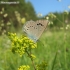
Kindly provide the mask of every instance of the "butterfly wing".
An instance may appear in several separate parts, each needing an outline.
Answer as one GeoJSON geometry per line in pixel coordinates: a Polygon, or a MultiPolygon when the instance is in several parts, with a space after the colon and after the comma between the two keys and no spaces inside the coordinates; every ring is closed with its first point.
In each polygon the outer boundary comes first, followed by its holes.
{"type": "Polygon", "coordinates": [[[36,23],[37,29],[37,33],[36,34],[37,40],[38,40],[45,29],[48,23],[48,20],[37,20],[36,23]]]}
{"type": "Polygon", "coordinates": [[[23,28],[24,32],[26,33],[29,38],[35,41],[36,39],[36,35],[35,37],[36,29],[35,31],[36,25],[37,24],[33,21],[31,20],[27,22],[26,22],[23,28]]]}
{"type": "Polygon", "coordinates": [[[48,21],[46,20],[38,20],[35,22],[31,20],[32,21],[29,21],[25,24],[23,28],[24,32],[26,32],[26,33],[30,39],[34,40],[36,42],[39,38],[43,32],[47,25],[48,21]]]}

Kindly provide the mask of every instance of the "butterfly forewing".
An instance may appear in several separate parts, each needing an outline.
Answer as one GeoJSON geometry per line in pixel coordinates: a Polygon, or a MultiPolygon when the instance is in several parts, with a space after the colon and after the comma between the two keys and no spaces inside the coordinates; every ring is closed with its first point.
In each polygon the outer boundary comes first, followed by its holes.
{"type": "Polygon", "coordinates": [[[38,29],[37,30],[36,37],[37,35],[37,40],[38,40],[45,29],[47,25],[48,21],[46,20],[37,20],[36,22],[38,29]]]}

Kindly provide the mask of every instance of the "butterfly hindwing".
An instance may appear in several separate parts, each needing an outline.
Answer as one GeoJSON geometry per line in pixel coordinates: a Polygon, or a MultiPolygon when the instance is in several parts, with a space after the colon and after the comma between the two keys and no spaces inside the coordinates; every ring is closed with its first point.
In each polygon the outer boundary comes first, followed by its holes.
{"type": "Polygon", "coordinates": [[[35,33],[37,32],[36,29],[37,29],[36,24],[34,21],[30,20],[31,21],[26,22],[23,28],[24,32],[26,32],[27,36],[32,39],[35,40],[36,38],[35,33]]]}

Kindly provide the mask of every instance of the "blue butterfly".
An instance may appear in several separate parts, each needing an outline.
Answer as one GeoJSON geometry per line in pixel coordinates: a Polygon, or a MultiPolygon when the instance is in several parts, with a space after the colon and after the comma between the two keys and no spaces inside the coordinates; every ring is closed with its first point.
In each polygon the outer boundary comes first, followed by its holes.
{"type": "Polygon", "coordinates": [[[24,24],[23,29],[25,33],[26,33],[28,37],[36,42],[38,40],[45,29],[48,23],[48,20],[39,20],[35,21],[29,20],[31,21],[28,21],[24,24]]]}

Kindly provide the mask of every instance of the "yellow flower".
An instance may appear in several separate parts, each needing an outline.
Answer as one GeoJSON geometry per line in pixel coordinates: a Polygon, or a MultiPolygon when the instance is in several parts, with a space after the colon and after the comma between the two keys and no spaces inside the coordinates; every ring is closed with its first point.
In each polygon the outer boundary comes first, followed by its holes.
{"type": "Polygon", "coordinates": [[[7,22],[7,25],[11,25],[11,23],[9,22],[7,22]]]}
{"type": "Polygon", "coordinates": [[[17,33],[8,33],[9,35],[10,40],[11,38],[12,44],[12,49],[14,49],[14,52],[18,53],[18,55],[19,53],[21,57],[24,53],[26,53],[25,49],[26,50],[28,48],[33,49],[37,47],[37,44],[32,40],[25,36],[18,37],[16,34],[17,33]]]}
{"type": "Polygon", "coordinates": [[[8,15],[7,13],[2,16],[6,17],[8,16],[8,15]]]}
{"type": "Polygon", "coordinates": [[[49,18],[50,17],[46,17],[47,21],[49,18]]]}
{"type": "Polygon", "coordinates": [[[31,56],[33,59],[37,57],[36,56],[32,54],[31,55],[31,56]]]}
{"type": "Polygon", "coordinates": [[[28,65],[23,65],[19,67],[18,70],[29,70],[30,68],[30,66],[28,65]]]}
{"type": "Polygon", "coordinates": [[[2,8],[3,13],[4,12],[4,8],[2,8]]]}
{"type": "Polygon", "coordinates": [[[26,21],[26,19],[24,18],[23,19],[22,17],[21,22],[23,25],[26,21]]]}
{"type": "Polygon", "coordinates": [[[2,23],[1,26],[4,26],[4,23],[2,23]]]}
{"type": "Polygon", "coordinates": [[[36,44],[35,42],[34,47],[37,48],[37,43],[36,44]]]}
{"type": "Polygon", "coordinates": [[[67,15],[70,13],[66,10],[65,9],[64,14],[68,14],[67,15]]]}
{"type": "Polygon", "coordinates": [[[2,10],[0,13],[1,14],[3,14],[2,10]]]}

